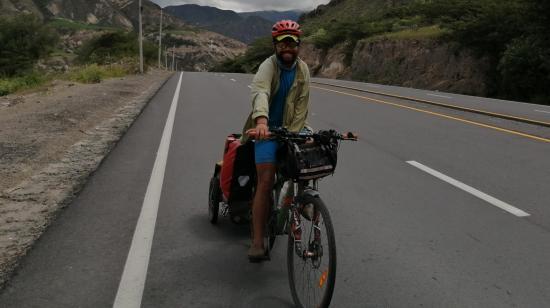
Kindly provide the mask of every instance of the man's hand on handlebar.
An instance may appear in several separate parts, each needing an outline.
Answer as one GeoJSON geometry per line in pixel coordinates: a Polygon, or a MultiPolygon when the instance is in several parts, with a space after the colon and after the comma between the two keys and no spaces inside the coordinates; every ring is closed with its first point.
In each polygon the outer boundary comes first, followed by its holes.
{"type": "Polygon", "coordinates": [[[268,119],[265,117],[259,117],[257,118],[256,119],[256,128],[248,130],[246,133],[249,136],[254,138],[258,140],[261,140],[269,138],[269,134],[268,119]]]}

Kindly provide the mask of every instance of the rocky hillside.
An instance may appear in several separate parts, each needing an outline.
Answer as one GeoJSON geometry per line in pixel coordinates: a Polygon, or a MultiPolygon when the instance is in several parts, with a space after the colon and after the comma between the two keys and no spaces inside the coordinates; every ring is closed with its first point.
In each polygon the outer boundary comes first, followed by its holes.
{"type": "Polygon", "coordinates": [[[518,0],[510,1],[488,0],[469,1],[457,0],[332,0],[328,5],[320,7],[302,18],[306,32],[306,40],[312,44],[304,56],[314,67],[314,71],[319,75],[456,92],[544,104],[550,102],[550,61],[548,55],[550,51],[550,2],[546,0],[518,0]]]}
{"type": "MultiPolygon", "coordinates": [[[[119,30],[134,31],[138,28],[138,0],[0,0],[0,15],[10,15],[28,13],[32,13],[59,31],[61,38],[60,45],[57,52],[48,59],[40,61],[40,68],[51,68],[56,71],[65,70],[70,67],[78,50],[88,41],[102,35],[107,32],[119,30]]],[[[180,59],[181,69],[202,71],[215,65],[219,62],[243,53],[246,48],[245,44],[216,33],[211,32],[191,26],[180,19],[169,14],[164,14],[164,42],[170,49],[176,49],[176,58],[180,59]]],[[[160,17],[160,7],[149,0],[143,0],[143,21],[145,37],[148,42],[155,43],[157,39],[160,17]]]]}
{"type": "Polygon", "coordinates": [[[7,16],[13,16],[14,14],[25,13],[31,13],[43,19],[43,12],[39,6],[32,0],[0,0],[0,17],[7,16]]]}
{"type": "Polygon", "coordinates": [[[168,48],[169,60],[171,51],[175,49],[175,55],[179,70],[192,71],[208,71],[216,65],[228,59],[232,59],[242,54],[244,54],[247,48],[246,44],[226,37],[216,33],[206,31],[200,34],[190,32],[173,35],[181,42],[175,48],[168,48]]]}
{"type": "MultiPolygon", "coordinates": [[[[43,20],[64,19],[93,25],[120,28],[131,30],[136,28],[138,23],[138,1],[134,0],[0,0],[0,15],[7,15],[23,13],[32,13],[43,20]]],[[[146,27],[151,24],[158,24],[160,7],[148,0],[143,0],[143,22],[146,27]]],[[[165,21],[167,25],[173,25],[181,27],[185,25],[182,21],[172,16],[167,15],[165,21]]]]}
{"type": "Polygon", "coordinates": [[[166,11],[192,25],[213,31],[246,43],[250,43],[260,37],[268,35],[271,27],[274,23],[256,15],[252,15],[242,16],[233,11],[220,9],[212,7],[190,4],[188,5],[171,6],[165,7],[166,11]]]}
{"type": "Polygon", "coordinates": [[[353,51],[351,63],[347,60],[348,48],[345,44],[340,44],[327,50],[318,49],[312,44],[305,44],[303,49],[302,56],[315,76],[329,78],[362,81],[373,83],[393,85],[474,95],[485,96],[489,93],[486,80],[489,67],[487,59],[480,59],[467,50],[457,50],[456,46],[428,39],[403,39],[377,38],[379,39],[363,40],[359,41],[353,51]]]}
{"type": "Polygon", "coordinates": [[[358,22],[365,19],[375,18],[386,12],[388,8],[396,7],[402,4],[411,2],[415,0],[331,0],[328,4],[319,6],[312,11],[301,16],[300,21],[303,25],[306,31],[313,31],[323,27],[325,27],[334,22],[358,22]]]}
{"type": "Polygon", "coordinates": [[[443,40],[444,31],[438,26],[424,21],[418,17],[400,16],[396,12],[415,2],[410,0],[334,0],[301,17],[301,21],[306,29],[306,36],[302,58],[309,64],[314,75],[321,77],[346,79],[435,90],[445,91],[484,96],[489,92],[487,78],[490,69],[488,59],[477,54],[467,48],[459,48],[454,44],[443,40]]]}

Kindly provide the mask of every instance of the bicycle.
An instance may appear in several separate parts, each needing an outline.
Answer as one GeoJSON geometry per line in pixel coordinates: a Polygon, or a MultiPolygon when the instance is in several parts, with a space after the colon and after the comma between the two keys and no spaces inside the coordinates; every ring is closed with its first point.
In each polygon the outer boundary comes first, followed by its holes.
{"type": "MultiPolygon", "coordinates": [[[[357,136],[351,133],[343,135],[333,131],[305,132],[295,133],[282,129],[275,129],[270,132],[269,139],[278,141],[281,147],[273,193],[273,200],[266,224],[264,239],[266,250],[266,258],[270,261],[270,254],[274,246],[277,236],[288,234],[287,249],[287,268],[291,293],[296,307],[328,307],[332,299],[336,278],[336,244],[333,225],[327,208],[320,196],[318,189],[318,180],[335,172],[339,142],[345,140],[357,141],[357,136]]],[[[209,199],[209,214],[217,210],[216,202],[220,203],[220,199],[215,200],[209,199]]],[[[211,180],[209,195],[220,195],[215,192],[216,186],[211,180]]],[[[217,176],[215,172],[213,179],[217,176]]]]}

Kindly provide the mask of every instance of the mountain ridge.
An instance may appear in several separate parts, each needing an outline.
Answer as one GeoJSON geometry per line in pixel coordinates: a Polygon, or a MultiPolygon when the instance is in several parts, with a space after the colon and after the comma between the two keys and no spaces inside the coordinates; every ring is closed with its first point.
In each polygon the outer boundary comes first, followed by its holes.
{"type": "MultiPolygon", "coordinates": [[[[120,30],[137,32],[139,11],[137,0],[0,0],[0,16],[32,13],[61,34],[61,43],[57,48],[62,54],[54,57],[59,60],[59,67],[67,67],[72,64],[74,56],[85,43],[108,32],[120,30]]],[[[163,43],[169,47],[169,51],[174,50],[176,58],[185,59],[180,67],[187,70],[203,71],[223,60],[234,57],[244,52],[246,45],[239,41],[226,37],[221,34],[193,27],[176,17],[169,14],[163,14],[163,43]]],[[[158,36],[161,8],[156,4],[148,0],[142,0],[143,13],[142,17],[145,42],[157,42],[158,36]]]]}
{"type": "Polygon", "coordinates": [[[165,7],[165,11],[194,26],[206,29],[238,40],[248,44],[260,37],[268,35],[270,29],[273,24],[271,21],[255,15],[250,15],[242,16],[238,13],[230,10],[223,10],[218,8],[207,6],[202,6],[194,4],[184,4],[186,5],[170,6],[165,7]]]}
{"type": "Polygon", "coordinates": [[[275,11],[271,10],[269,11],[259,11],[245,12],[237,13],[241,16],[245,17],[252,16],[256,16],[261,17],[274,23],[277,21],[286,19],[293,20],[298,20],[301,16],[307,12],[297,10],[279,11],[275,11]]]}
{"type": "MultiPolygon", "coordinates": [[[[128,30],[136,29],[138,24],[138,2],[135,0],[0,0],[0,16],[7,16],[12,14],[31,13],[43,20],[48,20],[56,18],[62,18],[94,25],[105,26],[111,26],[128,30]]],[[[156,4],[148,0],[142,0],[143,14],[143,21],[145,25],[152,23],[157,23],[160,7],[156,4]]],[[[168,25],[173,25],[181,27],[185,26],[185,23],[175,17],[167,15],[164,22],[168,25]]]]}

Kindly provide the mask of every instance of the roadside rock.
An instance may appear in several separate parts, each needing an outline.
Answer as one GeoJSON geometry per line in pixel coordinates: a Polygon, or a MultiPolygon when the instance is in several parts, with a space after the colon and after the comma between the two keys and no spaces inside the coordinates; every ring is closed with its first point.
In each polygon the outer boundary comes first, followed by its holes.
{"type": "Polygon", "coordinates": [[[302,48],[301,57],[310,67],[312,76],[339,79],[345,79],[431,90],[435,90],[481,96],[486,96],[488,91],[486,78],[490,67],[487,59],[475,57],[471,51],[464,49],[457,49],[451,44],[428,39],[401,39],[399,40],[383,38],[376,40],[363,40],[358,42],[351,55],[345,55],[348,51],[344,44],[339,44],[327,50],[316,49],[312,44],[305,43],[302,48]]]}
{"type": "Polygon", "coordinates": [[[397,85],[422,89],[435,90],[481,96],[487,96],[486,74],[489,68],[486,60],[474,57],[470,51],[464,49],[458,50],[449,44],[438,42],[434,40],[396,40],[382,39],[375,41],[362,40],[358,43],[353,55],[352,67],[352,76],[354,80],[366,81],[385,84],[397,85]]]}
{"type": "Polygon", "coordinates": [[[174,49],[172,48],[168,49],[168,62],[171,63],[171,52],[174,51],[179,70],[203,72],[208,70],[217,64],[242,54],[246,51],[246,44],[225,37],[212,32],[208,32],[204,31],[199,33],[192,33],[173,35],[183,42],[187,42],[186,44],[182,44],[174,49]]]}
{"type": "MultiPolygon", "coordinates": [[[[349,79],[351,76],[351,67],[346,62],[346,51],[347,49],[345,44],[339,44],[325,52],[322,52],[316,56],[320,58],[314,61],[319,63],[315,71],[314,75],[318,77],[337,79],[349,79]]],[[[315,55],[314,50],[311,54],[315,55]]]]}

